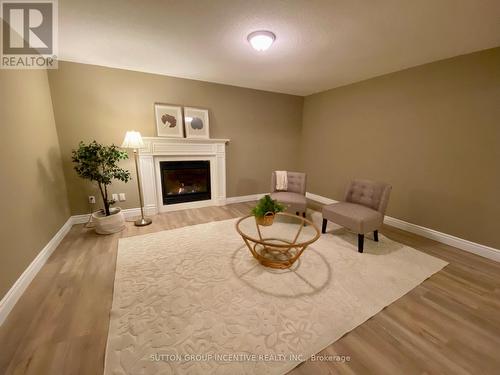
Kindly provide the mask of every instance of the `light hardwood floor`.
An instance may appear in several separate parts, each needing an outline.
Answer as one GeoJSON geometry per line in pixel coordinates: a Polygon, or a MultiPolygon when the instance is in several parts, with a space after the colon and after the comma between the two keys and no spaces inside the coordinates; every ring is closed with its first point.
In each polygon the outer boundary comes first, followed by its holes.
{"type": "MultiPolygon", "coordinates": [[[[386,225],[381,232],[392,239],[448,261],[449,265],[404,296],[324,350],[320,354],[350,356],[350,362],[304,362],[290,373],[296,374],[500,374],[500,264],[386,225]]],[[[0,329],[0,374],[85,374],[102,375],[112,296],[118,238],[240,216],[248,212],[253,203],[241,203],[220,207],[212,207],[167,213],[155,216],[153,224],[139,229],[129,222],[123,233],[102,237],[79,225],[74,226],[30,285],[0,329]]]]}

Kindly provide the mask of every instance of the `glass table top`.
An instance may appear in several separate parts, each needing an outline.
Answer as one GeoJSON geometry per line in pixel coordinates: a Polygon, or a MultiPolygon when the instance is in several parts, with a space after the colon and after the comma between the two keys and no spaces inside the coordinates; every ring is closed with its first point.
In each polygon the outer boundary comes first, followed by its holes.
{"type": "Polygon", "coordinates": [[[276,213],[273,224],[268,226],[260,225],[256,224],[256,219],[253,215],[247,216],[239,220],[236,225],[238,231],[243,238],[251,241],[279,247],[294,244],[297,246],[302,246],[306,244],[314,242],[319,236],[319,230],[312,222],[299,216],[286,213],[276,213]]]}

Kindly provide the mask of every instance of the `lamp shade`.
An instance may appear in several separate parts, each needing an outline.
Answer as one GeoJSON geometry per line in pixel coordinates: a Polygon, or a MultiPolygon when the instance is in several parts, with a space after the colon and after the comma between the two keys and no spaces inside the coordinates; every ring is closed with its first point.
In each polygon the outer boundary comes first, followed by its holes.
{"type": "Polygon", "coordinates": [[[144,145],[142,138],[140,133],[136,131],[127,131],[123,142],[121,147],[124,148],[138,149],[143,147],[144,145]]]}

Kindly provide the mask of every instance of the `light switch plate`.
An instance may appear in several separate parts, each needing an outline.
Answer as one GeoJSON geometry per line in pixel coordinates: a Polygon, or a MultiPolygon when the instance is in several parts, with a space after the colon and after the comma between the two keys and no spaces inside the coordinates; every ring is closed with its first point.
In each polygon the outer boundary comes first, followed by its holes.
{"type": "Polygon", "coordinates": [[[125,193],[120,193],[119,196],[119,200],[121,201],[125,201],[126,199],[126,197],[125,193]]]}
{"type": "Polygon", "coordinates": [[[114,193],[112,195],[112,200],[117,201],[118,201],[118,194],[114,193]]]}

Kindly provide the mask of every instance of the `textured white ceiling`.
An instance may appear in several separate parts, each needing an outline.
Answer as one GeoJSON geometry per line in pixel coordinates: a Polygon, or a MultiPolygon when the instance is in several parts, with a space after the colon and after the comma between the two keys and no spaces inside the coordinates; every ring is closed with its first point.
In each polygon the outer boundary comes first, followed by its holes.
{"type": "Polygon", "coordinates": [[[305,95],[425,63],[500,45],[500,0],[176,0],[59,0],[59,19],[60,59],[122,68],[300,95],[305,95]],[[269,50],[263,53],[256,52],[247,44],[246,36],[256,29],[269,29],[277,35],[277,40],[269,50]]]}

